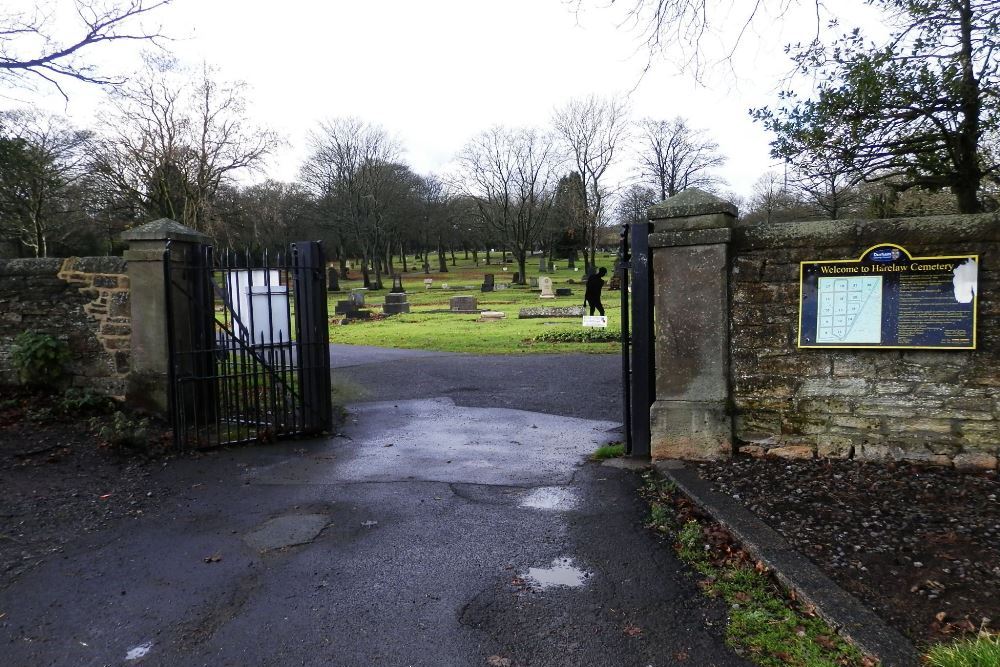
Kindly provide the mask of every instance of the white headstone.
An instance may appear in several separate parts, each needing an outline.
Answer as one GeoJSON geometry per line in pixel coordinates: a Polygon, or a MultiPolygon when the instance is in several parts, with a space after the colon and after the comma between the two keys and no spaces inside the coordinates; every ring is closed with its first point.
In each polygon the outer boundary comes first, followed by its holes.
{"type": "Polygon", "coordinates": [[[546,276],[539,277],[538,283],[541,290],[540,298],[545,299],[554,299],[555,297],[552,280],[546,276]]]}
{"type": "Polygon", "coordinates": [[[433,283],[433,279],[431,278],[425,278],[424,281],[423,280],[426,289],[430,289],[433,283]]]}

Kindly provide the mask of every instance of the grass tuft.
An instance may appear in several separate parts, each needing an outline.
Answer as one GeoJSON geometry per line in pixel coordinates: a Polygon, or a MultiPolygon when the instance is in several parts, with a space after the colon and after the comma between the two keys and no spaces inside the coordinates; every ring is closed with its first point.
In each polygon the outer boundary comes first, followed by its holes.
{"type": "Polygon", "coordinates": [[[995,667],[1000,664],[1000,636],[989,636],[984,634],[976,638],[965,639],[949,644],[939,644],[932,647],[928,652],[925,658],[926,664],[932,667],[995,667]]]}
{"type": "Polygon", "coordinates": [[[624,444],[620,443],[611,443],[600,447],[589,457],[593,461],[602,461],[608,459],[622,457],[624,454],[624,444]]]}
{"type": "Polygon", "coordinates": [[[681,559],[705,578],[699,583],[707,595],[724,599],[729,606],[729,620],[726,631],[726,642],[741,654],[762,667],[841,667],[873,664],[839,636],[812,611],[790,604],[765,570],[739,556],[739,551],[718,542],[718,528],[689,517],[678,530],[678,508],[685,499],[676,496],[676,487],[648,473],[642,494],[650,504],[650,528],[662,534],[674,534],[675,550],[681,559]]]}

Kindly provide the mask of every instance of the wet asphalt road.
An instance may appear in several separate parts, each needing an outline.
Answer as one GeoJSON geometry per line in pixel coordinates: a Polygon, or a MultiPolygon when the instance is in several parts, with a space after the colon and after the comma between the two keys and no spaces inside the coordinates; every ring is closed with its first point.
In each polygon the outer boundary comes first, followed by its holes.
{"type": "Polygon", "coordinates": [[[611,357],[494,358],[334,349],[337,378],[357,383],[368,392],[368,402],[354,404],[342,437],[232,450],[170,463],[153,477],[162,501],[160,511],[99,534],[82,536],[73,546],[0,593],[0,663],[7,665],[428,665],[744,665],[721,641],[724,608],[700,596],[694,581],[642,525],[645,510],[635,495],[636,473],[584,462],[586,453],[617,436],[616,359],[611,357]]]}

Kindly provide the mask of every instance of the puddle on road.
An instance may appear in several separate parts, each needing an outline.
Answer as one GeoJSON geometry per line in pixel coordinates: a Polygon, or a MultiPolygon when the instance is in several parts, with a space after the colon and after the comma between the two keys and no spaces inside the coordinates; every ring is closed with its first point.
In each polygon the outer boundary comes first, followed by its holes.
{"type": "Polygon", "coordinates": [[[138,660],[146,656],[151,650],[153,646],[153,642],[151,641],[128,650],[124,660],[131,661],[138,660]]]}
{"type": "Polygon", "coordinates": [[[591,574],[575,566],[573,559],[564,557],[553,560],[551,568],[530,568],[523,578],[534,587],[544,590],[559,587],[582,587],[591,574]]]}
{"type": "Polygon", "coordinates": [[[520,506],[532,508],[551,510],[569,510],[577,505],[577,496],[572,490],[562,487],[550,486],[552,487],[541,487],[534,489],[523,498],[520,506]]]}

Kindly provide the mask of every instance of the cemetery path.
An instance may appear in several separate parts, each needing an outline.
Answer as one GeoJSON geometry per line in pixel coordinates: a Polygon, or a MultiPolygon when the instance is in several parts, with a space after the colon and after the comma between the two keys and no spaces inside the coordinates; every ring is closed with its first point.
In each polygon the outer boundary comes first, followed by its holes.
{"type": "Polygon", "coordinates": [[[671,552],[643,527],[645,508],[637,496],[638,474],[627,469],[587,462],[586,453],[614,438],[615,410],[580,397],[580,387],[613,386],[615,376],[602,377],[594,358],[493,359],[458,355],[395,355],[380,362],[351,366],[377,401],[353,404],[344,433],[333,438],[236,449],[171,461],[152,474],[160,505],[154,511],[71,541],[65,550],[0,592],[0,648],[8,665],[390,665],[465,666],[746,665],[722,641],[725,606],[705,598],[671,552]],[[432,386],[454,392],[407,397],[421,373],[432,386]],[[531,411],[496,405],[521,401],[548,409],[531,411]],[[543,397],[548,385],[564,389],[567,396],[543,397]],[[533,386],[527,378],[549,378],[533,386]]]}
{"type": "Polygon", "coordinates": [[[331,345],[331,356],[335,379],[346,380],[362,389],[364,400],[399,400],[446,396],[460,406],[475,407],[503,407],[566,416],[622,422],[621,357],[617,355],[578,354],[554,355],[491,356],[343,345],[331,345]]]}

